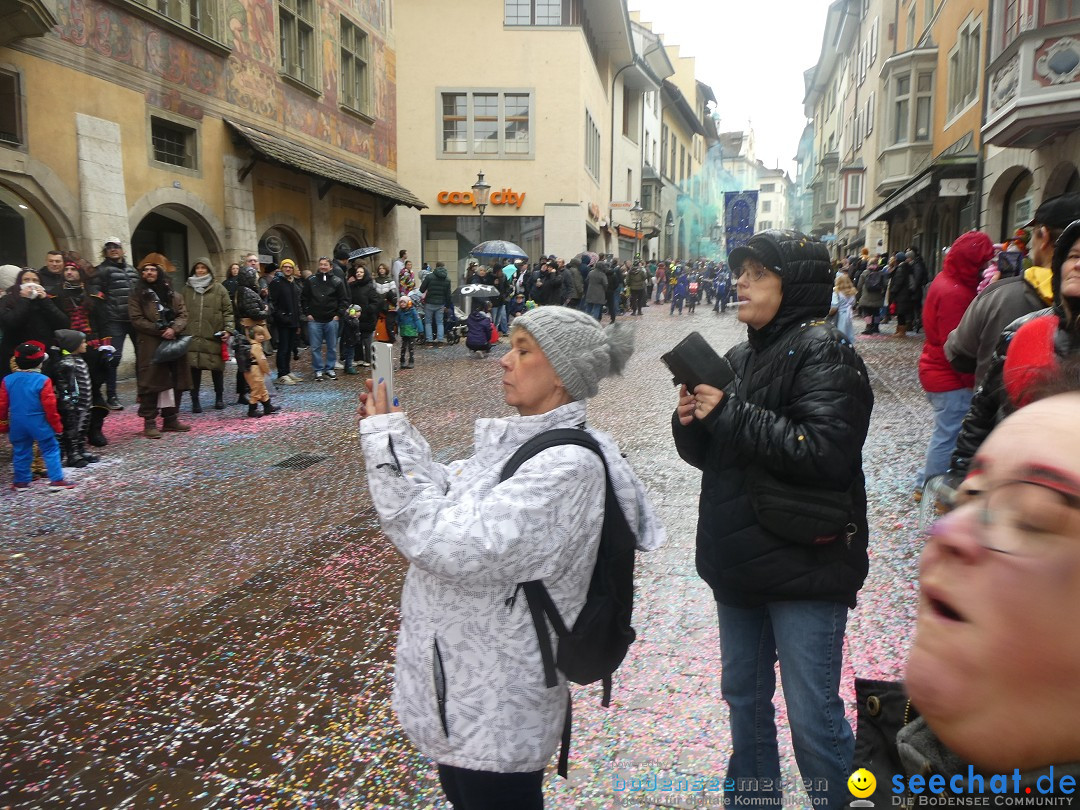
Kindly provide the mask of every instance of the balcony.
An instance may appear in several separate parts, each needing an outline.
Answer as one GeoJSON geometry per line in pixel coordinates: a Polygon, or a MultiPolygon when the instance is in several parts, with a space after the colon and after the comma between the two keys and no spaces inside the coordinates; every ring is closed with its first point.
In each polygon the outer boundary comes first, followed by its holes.
{"type": "Polygon", "coordinates": [[[990,62],[986,122],[982,129],[983,141],[1001,147],[1036,148],[1057,136],[1071,132],[1080,124],[1080,19],[1040,26],[1022,32],[990,62]]]}
{"type": "Polygon", "coordinates": [[[53,0],[0,0],[0,47],[18,39],[43,36],[57,24],[53,0]]]}
{"type": "Polygon", "coordinates": [[[876,189],[878,196],[886,197],[911,179],[927,166],[932,150],[932,144],[929,140],[910,143],[902,143],[884,148],[878,158],[878,171],[876,189]]]}

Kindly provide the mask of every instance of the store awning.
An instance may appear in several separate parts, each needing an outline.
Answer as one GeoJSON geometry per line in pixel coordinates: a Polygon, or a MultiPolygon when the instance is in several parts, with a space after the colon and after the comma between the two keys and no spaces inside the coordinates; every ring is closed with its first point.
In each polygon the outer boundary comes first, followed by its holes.
{"type": "Polygon", "coordinates": [[[925,172],[903,186],[865,216],[862,221],[867,222],[884,219],[886,215],[921,191],[929,187],[933,180],[933,172],[928,168],[925,172]]]}
{"type": "Polygon", "coordinates": [[[644,232],[635,230],[635,229],[620,225],[616,227],[618,235],[623,237],[637,239],[644,238],[644,232]]]}
{"type": "Polygon", "coordinates": [[[320,190],[320,198],[336,183],[365,191],[385,199],[390,203],[387,210],[395,205],[403,205],[419,209],[429,207],[406,189],[393,181],[313,150],[306,146],[278,135],[268,133],[250,126],[226,120],[235,133],[253,150],[260,159],[320,178],[325,181],[320,190]]]}

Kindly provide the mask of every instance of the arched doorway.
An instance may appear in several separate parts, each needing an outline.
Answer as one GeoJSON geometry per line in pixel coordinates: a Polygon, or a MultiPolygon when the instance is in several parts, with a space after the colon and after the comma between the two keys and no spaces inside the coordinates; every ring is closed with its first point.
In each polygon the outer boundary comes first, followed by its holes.
{"type": "Polygon", "coordinates": [[[1080,191],[1080,172],[1074,164],[1068,161],[1063,161],[1056,166],[1049,176],[1046,186],[1046,192],[1043,200],[1069,193],[1080,191]]]}
{"type": "MultiPolygon", "coordinates": [[[[1016,215],[1015,205],[1026,193],[1022,190],[1027,189],[1026,195],[1030,197],[1031,181],[1031,173],[1024,166],[1013,166],[1001,173],[990,188],[985,204],[986,222],[986,232],[997,241],[1011,238],[1015,230],[1012,224],[1016,215]]],[[[1021,223],[1025,224],[1030,217],[1021,223]]]]}
{"type": "Polygon", "coordinates": [[[269,257],[270,262],[276,265],[286,258],[290,258],[296,263],[297,267],[302,269],[306,267],[314,269],[311,257],[299,236],[289,227],[279,224],[267,229],[260,237],[258,244],[258,252],[263,263],[267,263],[265,258],[269,257]]]}
{"type": "MultiPolygon", "coordinates": [[[[212,229],[198,213],[184,206],[176,204],[168,204],[155,207],[142,217],[133,230],[131,238],[131,251],[127,258],[134,264],[151,252],[160,253],[173,263],[176,271],[172,280],[175,288],[181,283],[195,258],[208,257],[212,261],[220,252],[219,240],[212,229]]],[[[219,278],[224,276],[225,267],[215,267],[215,273],[219,278]]]]}
{"type": "Polygon", "coordinates": [[[1036,202],[1032,194],[1034,179],[1030,171],[1024,170],[1012,182],[1003,196],[1001,212],[1001,224],[1000,239],[1004,240],[1012,237],[1017,229],[1022,228],[1030,221],[1036,207],[1036,202]]]}
{"type": "Polygon", "coordinates": [[[20,267],[31,266],[37,267],[44,264],[46,251],[58,247],[44,221],[31,204],[13,191],[4,186],[0,186],[0,264],[12,264],[20,267]]]}

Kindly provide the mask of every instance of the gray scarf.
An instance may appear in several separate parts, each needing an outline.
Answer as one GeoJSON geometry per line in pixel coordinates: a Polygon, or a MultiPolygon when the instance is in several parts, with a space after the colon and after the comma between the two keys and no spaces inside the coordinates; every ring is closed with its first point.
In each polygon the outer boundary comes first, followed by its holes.
{"type": "Polygon", "coordinates": [[[187,280],[188,285],[192,287],[197,293],[203,294],[213,282],[213,278],[210,274],[203,276],[192,275],[187,280]]]}

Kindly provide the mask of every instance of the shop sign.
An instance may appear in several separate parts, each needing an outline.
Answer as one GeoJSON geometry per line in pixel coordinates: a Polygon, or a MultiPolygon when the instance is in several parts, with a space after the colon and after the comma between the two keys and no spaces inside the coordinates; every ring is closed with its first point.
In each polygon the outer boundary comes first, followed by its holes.
{"type": "MultiPolygon", "coordinates": [[[[512,206],[518,208],[522,207],[525,197],[525,192],[516,192],[509,188],[504,188],[499,191],[492,192],[489,197],[489,205],[495,205],[512,206]]],[[[467,205],[475,208],[474,194],[470,191],[440,191],[437,196],[437,201],[444,205],[467,205]]]]}

